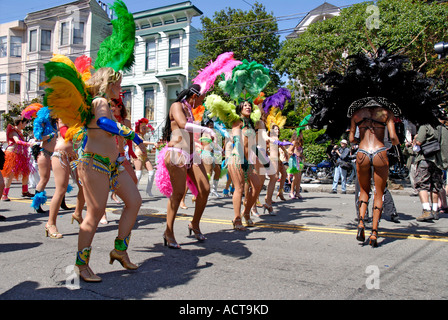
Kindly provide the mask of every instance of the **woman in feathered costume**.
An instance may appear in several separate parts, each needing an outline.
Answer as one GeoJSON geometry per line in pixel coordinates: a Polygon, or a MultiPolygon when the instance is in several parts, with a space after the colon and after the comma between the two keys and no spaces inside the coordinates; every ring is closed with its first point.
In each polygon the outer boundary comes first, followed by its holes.
{"type": "Polygon", "coordinates": [[[8,146],[5,151],[5,161],[2,173],[5,180],[5,187],[3,191],[2,200],[5,201],[11,201],[8,197],[9,192],[12,181],[21,178],[22,184],[22,197],[32,197],[33,195],[28,192],[28,178],[33,169],[28,149],[29,143],[25,141],[22,131],[30,120],[18,115],[14,120],[14,125],[8,124],[6,131],[6,135],[8,146]]]}
{"type": "MultiPolygon", "coordinates": [[[[135,152],[136,158],[134,161],[135,170],[138,181],[140,181],[142,174],[142,170],[145,168],[148,172],[148,177],[146,189],[146,193],[149,197],[153,197],[152,188],[155,176],[155,171],[153,166],[149,159],[147,150],[143,154],[138,148],[135,152]]],[[[154,128],[149,124],[149,120],[145,118],[140,118],[135,124],[135,131],[138,136],[143,140],[145,135],[149,132],[153,132],[154,128]]],[[[157,144],[149,141],[144,141],[145,148],[151,145],[155,146],[157,144]]]]}
{"type": "Polygon", "coordinates": [[[204,167],[195,151],[193,133],[202,133],[206,132],[214,137],[215,133],[210,129],[193,123],[194,119],[192,109],[196,108],[202,104],[205,94],[201,94],[201,86],[194,84],[188,88],[179,93],[176,101],[171,105],[167,119],[162,139],[168,143],[159,153],[158,158],[158,167],[155,179],[156,184],[162,194],[169,198],[167,210],[167,222],[166,229],[163,236],[165,246],[174,249],[180,249],[180,246],[175,239],[174,232],[174,223],[176,214],[185,192],[186,185],[196,198],[196,202],[195,209],[192,221],[188,225],[189,232],[194,234],[195,238],[199,241],[204,241],[205,237],[200,230],[199,224],[206,205],[210,189],[206,172],[204,167]]]}
{"type": "Polygon", "coordinates": [[[443,93],[434,89],[433,81],[408,68],[408,61],[406,57],[387,52],[384,46],[371,53],[354,55],[349,57],[350,63],[344,75],[333,72],[321,76],[320,81],[326,86],[314,89],[311,102],[312,110],[309,122],[314,128],[322,128],[324,124],[328,125],[326,133],[330,138],[339,138],[350,124],[350,141],[353,143],[359,139],[359,149],[356,160],[359,184],[361,189],[359,200],[359,223],[356,237],[358,241],[365,242],[364,228],[365,229],[364,219],[368,204],[372,173],[374,178],[375,190],[373,205],[373,211],[372,232],[369,238],[369,244],[375,248],[378,243],[378,227],[382,212],[383,204],[383,196],[387,181],[389,169],[387,150],[384,146],[384,139],[386,127],[393,145],[399,144],[395,130],[394,117],[403,117],[418,125],[437,122],[433,112],[443,100],[443,93]],[[354,136],[358,127],[359,137],[354,136]],[[349,124],[347,118],[351,119],[349,124]]]}
{"type": "MultiPolygon", "coordinates": [[[[133,150],[133,145],[132,141],[122,138],[124,137],[116,136],[118,151],[121,157],[125,157],[123,164],[124,167],[131,177],[137,185],[139,180],[137,177],[133,167],[130,162],[125,156],[125,147],[128,146],[128,153],[129,157],[135,159],[136,156],[133,150]]],[[[112,99],[109,101],[112,113],[116,120],[123,125],[129,128],[132,128],[131,120],[127,119],[128,115],[126,108],[123,103],[121,96],[120,98],[116,99],[112,99]]],[[[118,203],[121,203],[115,193],[111,193],[111,199],[118,203]]],[[[107,218],[106,211],[103,217],[99,223],[108,224],[107,218]]]]}
{"type": "Polygon", "coordinates": [[[204,241],[205,237],[200,230],[200,221],[208,199],[210,187],[205,169],[199,158],[194,161],[195,155],[195,149],[193,133],[207,133],[215,137],[214,131],[206,127],[194,124],[194,115],[193,110],[201,106],[206,93],[213,87],[217,77],[223,74],[228,75],[234,66],[239,63],[233,57],[233,53],[223,53],[214,61],[210,62],[193,80],[193,85],[179,93],[176,102],[171,105],[167,118],[163,136],[163,140],[167,142],[167,146],[158,153],[158,166],[155,179],[156,184],[162,194],[169,198],[167,210],[167,225],[163,236],[164,244],[170,248],[179,249],[180,247],[174,236],[174,220],[181,202],[188,187],[196,199],[194,216],[188,227],[191,236],[192,232],[198,241],[204,241]]]}
{"type": "Polygon", "coordinates": [[[268,130],[270,139],[271,137],[269,148],[269,155],[271,162],[276,169],[275,182],[280,174],[281,178],[279,188],[279,190],[276,197],[284,201],[286,200],[283,195],[284,185],[287,177],[287,173],[282,161],[281,162],[279,153],[280,148],[288,159],[288,153],[284,146],[290,145],[290,142],[283,142],[279,140],[280,129],[283,129],[286,122],[286,117],[282,115],[281,109],[282,111],[286,102],[287,101],[291,101],[290,91],[284,88],[280,88],[277,93],[263,101],[263,106],[264,112],[268,114],[266,120],[266,126],[268,130]]]}
{"type": "Polygon", "coordinates": [[[87,206],[87,213],[80,226],[76,259],[75,270],[85,282],[101,282],[101,278],[94,274],[89,265],[91,246],[98,224],[105,211],[109,191],[115,191],[125,204],[118,227],[118,235],[115,239],[114,248],[110,253],[110,262],[119,261],[124,268],[133,270],[139,267],[130,261],[127,251],[131,234],[142,200],[137,188],[131,177],[124,169],[121,164],[124,159],[118,156],[115,135],[122,136],[135,142],[139,147],[144,149],[141,139],[130,129],[114,121],[107,99],[119,98],[122,78],[121,69],[132,67],[135,36],[135,24],[123,1],[115,1],[112,7],[118,18],[112,21],[113,27],[113,34],[102,43],[96,63],[96,71],[89,80],[85,83],[73,64],[67,63],[50,62],[45,65],[47,80],[46,101],[53,113],[69,126],[69,130],[81,129],[81,139],[79,155],[73,166],[77,168],[82,185],[87,206]]]}
{"type": "MultiPolygon", "coordinates": [[[[225,79],[219,83],[219,87],[225,91],[238,105],[224,101],[221,97],[214,95],[208,96],[205,103],[210,113],[211,118],[215,116],[223,122],[227,128],[232,128],[233,144],[230,155],[226,154],[227,168],[235,188],[233,195],[234,217],[232,222],[235,230],[246,230],[245,226],[255,226],[250,216],[250,211],[257,199],[262,187],[258,176],[253,169],[258,157],[267,157],[257,148],[255,126],[261,117],[261,112],[258,106],[254,106],[253,102],[270,81],[269,71],[260,64],[243,60],[242,64],[237,65],[232,72],[232,76],[225,79]],[[244,212],[241,216],[241,205],[244,188],[246,181],[250,187],[246,195],[244,212]]],[[[260,162],[266,164],[266,158],[260,162]]]]}
{"type": "MultiPolygon", "coordinates": [[[[56,143],[55,134],[56,136],[55,120],[51,118],[49,107],[42,107],[37,113],[33,123],[33,128],[34,136],[37,141],[42,143],[40,147],[38,147],[35,157],[37,163],[40,179],[36,187],[36,189],[31,206],[33,208],[39,213],[45,213],[41,206],[46,203],[47,199],[45,188],[50,178],[51,168],[51,159],[56,143]]],[[[55,235],[55,237],[60,237],[60,235],[57,231],[53,232],[48,228],[56,229],[54,225],[46,226],[46,235],[55,235]]]]}

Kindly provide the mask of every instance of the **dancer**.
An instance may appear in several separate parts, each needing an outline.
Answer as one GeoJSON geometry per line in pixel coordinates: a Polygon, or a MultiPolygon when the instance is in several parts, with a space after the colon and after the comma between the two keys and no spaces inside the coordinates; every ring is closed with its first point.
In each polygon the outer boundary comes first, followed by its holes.
{"type": "Polygon", "coordinates": [[[181,249],[174,236],[174,222],[180,204],[185,192],[186,185],[196,198],[196,203],[193,218],[187,227],[191,236],[192,232],[195,238],[201,242],[206,240],[200,229],[200,221],[205,208],[210,190],[206,172],[203,164],[198,159],[194,159],[195,153],[193,132],[203,133],[205,132],[214,138],[215,134],[212,129],[193,124],[193,118],[192,109],[201,105],[204,98],[199,85],[194,84],[180,93],[177,98],[170,108],[163,134],[163,140],[169,142],[158,155],[158,167],[155,180],[160,192],[169,198],[167,209],[167,222],[166,229],[163,235],[164,245],[174,249],[181,249]]]}
{"type": "MultiPolygon", "coordinates": [[[[263,108],[258,107],[261,113],[261,118],[255,125],[255,130],[257,134],[257,157],[254,170],[258,175],[261,186],[263,186],[267,174],[269,178],[266,195],[263,203],[264,214],[267,210],[270,215],[275,215],[272,205],[272,197],[278,177],[276,167],[272,164],[268,155],[267,147],[269,148],[270,144],[275,140],[269,137],[266,127],[266,123],[268,115],[263,108]],[[263,158],[263,162],[259,161],[263,158]]],[[[255,205],[251,209],[251,213],[258,216],[255,205]]]]}
{"type": "MultiPolygon", "coordinates": [[[[241,203],[245,182],[248,182],[251,189],[246,195],[243,217],[247,226],[254,226],[254,222],[250,218],[250,211],[257,199],[262,187],[257,174],[253,171],[256,157],[265,157],[264,153],[259,151],[256,145],[255,123],[261,119],[261,112],[258,107],[253,105],[253,100],[258,97],[270,80],[268,69],[254,61],[250,62],[244,60],[232,69],[232,76],[227,76],[225,80],[219,82],[219,87],[235,102],[239,102],[237,107],[232,103],[225,102],[222,98],[216,95],[211,95],[207,97],[205,104],[210,112],[209,118],[215,116],[223,122],[227,128],[232,128],[233,144],[230,155],[226,155],[228,171],[235,188],[233,195],[234,214],[233,225],[235,230],[246,230],[241,215],[241,203]]],[[[259,159],[264,164],[268,163],[268,159],[259,159]]]]}
{"type": "Polygon", "coordinates": [[[112,23],[114,32],[101,44],[95,67],[97,72],[85,83],[69,58],[57,55],[48,63],[44,65],[47,77],[45,102],[56,116],[70,127],[65,136],[78,132],[75,138],[79,142],[79,158],[73,162],[73,167],[77,168],[87,206],[87,213],[80,226],[78,241],[78,251],[76,255],[75,271],[86,282],[98,282],[102,280],[90,268],[91,245],[99,222],[105,211],[109,191],[115,191],[125,204],[119,223],[118,234],[115,239],[114,248],[110,253],[110,264],[118,260],[124,268],[134,270],[139,267],[130,261],[127,251],[131,234],[142,200],[137,188],[131,177],[121,165],[123,159],[117,155],[116,141],[112,134],[122,136],[135,142],[143,151],[144,147],[140,138],[130,129],[114,121],[107,99],[119,98],[122,78],[121,70],[127,70],[134,64],[135,24],[133,18],[122,1],[116,0],[112,7],[117,17],[112,23]]]}
{"type": "MultiPolygon", "coordinates": [[[[155,172],[153,166],[150,161],[148,155],[147,149],[143,152],[138,149],[135,151],[136,157],[134,160],[135,172],[138,181],[140,181],[142,174],[143,167],[148,171],[148,178],[146,190],[146,194],[150,197],[153,197],[152,191],[152,187],[154,180],[154,176],[155,172]]],[[[143,142],[145,146],[151,145],[155,146],[158,144],[148,141],[144,141],[144,137],[149,131],[153,132],[154,131],[153,127],[149,124],[149,120],[145,118],[142,118],[135,123],[135,132],[140,138],[143,142]]]]}
{"type": "Polygon", "coordinates": [[[56,143],[57,137],[54,136],[57,134],[55,119],[51,118],[49,107],[42,107],[37,113],[33,123],[33,130],[36,141],[42,142],[37,154],[35,157],[37,162],[40,179],[36,187],[35,195],[32,199],[32,203],[31,207],[35,209],[39,213],[46,213],[41,206],[47,202],[47,198],[45,188],[49,181],[51,170],[51,159],[56,143]]]}
{"type": "Polygon", "coordinates": [[[291,190],[289,196],[292,199],[302,199],[302,196],[300,194],[300,187],[302,174],[303,164],[303,132],[297,133],[297,129],[293,134],[291,138],[291,144],[287,150],[289,156],[287,173],[291,174],[293,178],[291,186],[291,190]]]}
{"type": "MultiPolygon", "coordinates": [[[[201,151],[201,159],[204,165],[209,181],[213,181],[210,184],[211,189],[209,194],[217,198],[221,198],[217,191],[220,177],[221,173],[222,156],[223,150],[220,146],[219,136],[216,140],[217,141],[213,141],[212,137],[209,133],[204,132],[199,140],[202,146],[201,151]]],[[[215,128],[214,127],[214,121],[207,117],[202,120],[202,125],[211,129],[215,128]]]]}
{"type": "Polygon", "coordinates": [[[271,143],[269,149],[269,156],[272,164],[277,168],[276,170],[277,180],[280,175],[280,180],[278,192],[275,198],[279,198],[283,201],[287,201],[283,194],[284,190],[284,186],[286,181],[287,176],[287,172],[282,160],[280,158],[280,149],[286,157],[286,161],[288,161],[288,153],[285,147],[291,143],[289,142],[283,142],[278,139],[280,131],[280,127],[276,124],[273,124],[270,131],[270,136],[274,141],[274,143],[271,143]]]}
{"type": "Polygon", "coordinates": [[[265,201],[268,206],[267,208],[270,214],[272,214],[272,197],[279,174],[281,174],[282,178],[277,196],[277,198],[280,197],[283,201],[286,200],[283,195],[283,189],[286,178],[286,170],[280,160],[279,162],[279,146],[286,153],[284,146],[290,144],[281,142],[278,138],[280,133],[280,129],[286,124],[286,117],[282,115],[281,111],[284,107],[287,101],[291,102],[291,95],[289,90],[285,88],[279,88],[279,90],[273,95],[265,99],[262,103],[262,109],[264,113],[265,125],[270,136],[264,140],[269,141],[269,156],[273,168],[274,174],[270,177],[270,181],[267,189],[267,193],[265,201]]]}
{"type": "Polygon", "coordinates": [[[383,208],[383,195],[386,187],[389,170],[386,148],[384,146],[385,129],[387,128],[392,144],[397,145],[399,141],[395,132],[394,117],[402,117],[416,124],[437,123],[437,119],[433,112],[443,100],[445,93],[440,90],[436,90],[432,79],[425,78],[417,72],[405,67],[408,62],[406,57],[387,52],[384,46],[372,52],[350,56],[349,65],[344,75],[334,72],[323,75],[320,80],[324,86],[314,89],[312,93],[313,98],[311,102],[312,109],[310,123],[315,128],[321,128],[327,124],[326,135],[331,138],[338,139],[347,128],[347,118],[350,118],[350,142],[355,142],[356,127],[358,127],[360,136],[359,148],[356,159],[358,178],[361,191],[359,198],[359,222],[356,239],[364,243],[365,239],[364,231],[365,227],[364,220],[367,208],[372,176],[375,187],[372,215],[372,231],[368,242],[373,247],[378,246],[378,228],[383,208]]]}
{"type": "MultiPolygon", "coordinates": [[[[128,153],[131,158],[137,158],[133,151],[132,145],[132,141],[127,140],[120,136],[116,136],[118,152],[120,156],[125,157],[123,164],[123,166],[137,185],[138,180],[131,164],[125,156],[125,146],[128,146],[128,153]]],[[[111,111],[117,122],[131,129],[131,123],[129,119],[127,119],[127,111],[120,96],[120,98],[116,99],[111,99],[110,102],[111,111]]],[[[115,193],[111,193],[111,199],[118,203],[121,203],[117,197],[115,193]]],[[[100,222],[100,223],[104,224],[108,224],[106,213],[104,215],[100,222]]]]}
{"type": "Polygon", "coordinates": [[[22,185],[22,197],[33,197],[33,195],[28,192],[28,181],[29,175],[32,171],[33,168],[31,162],[30,156],[28,151],[29,143],[25,141],[22,131],[29,121],[26,118],[19,116],[14,119],[13,125],[9,124],[7,125],[6,136],[8,145],[5,152],[5,162],[2,174],[5,180],[5,187],[3,191],[2,198],[3,201],[10,201],[8,196],[13,179],[17,180],[21,177],[22,185]]]}
{"type": "Polygon", "coordinates": [[[76,169],[72,171],[71,166],[72,162],[77,159],[77,155],[73,148],[73,144],[71,140],[66,141],[66,134],[68,127],[58,118],[58,135],[52,156],[51,157],[51,163],[55,185],[55,190],[50,203],[50,210],[48,220],[45,226],[46,236],[52,239],[59,239],[64,236],[57,230],[56,222],[60,207],[65,198],[65,195],[69,186],[70,175],[78,185],[77,201],[74,213],[72,215],[71,223],[73,223],[75,219],[80,225],[82,222],[82,211],[84,207],[85,201],[82,187],[79,183],[78,173],[76,169]]]}

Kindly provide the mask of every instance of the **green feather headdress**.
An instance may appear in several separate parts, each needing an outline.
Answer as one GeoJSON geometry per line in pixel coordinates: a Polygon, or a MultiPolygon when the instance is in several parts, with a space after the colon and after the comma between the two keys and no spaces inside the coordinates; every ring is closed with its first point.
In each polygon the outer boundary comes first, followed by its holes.
{"type": "Polygon", "coordinates": [[[134,63],[135,59],[134,53],[135,39],[135,32],[136,28],[133,16],[128,10],[124,2],[120,0],[115,0],[115,1],[111,8],[116,14],[117,18],[111,21],[113,28],[112,35],[106,38],[101,44],[95,64],[95,69],[106,67],[111,67],[117,72],[130,70],[134,63]]]}
{"type": "Polygon", "coordinates": [[[249,100],[249,97],[253,101],[267,85],[270,81],[269,70],[262,65],[254,61],[250,62],[243,60],[241,64],[235,67],[232,72],[232,76],[229,80],[224,80],[219,83],[219,87],[225,92],[229,94],[234,101],[239,101],[240,97],[244,100],[249,100]]]}

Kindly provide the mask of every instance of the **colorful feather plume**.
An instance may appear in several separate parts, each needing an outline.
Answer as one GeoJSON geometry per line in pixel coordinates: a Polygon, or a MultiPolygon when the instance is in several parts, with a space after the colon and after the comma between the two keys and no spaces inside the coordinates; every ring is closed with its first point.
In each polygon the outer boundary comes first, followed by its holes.
{"type": "Polygon", "coordinates": [[[192,111],[194,119],[194,121],[202,122],[200,121],[202,121],[205,110],[205,106],[203,105],[201,105],[196,108],[193,108],[192,111]]]}
{"type": "Polygon", "coordinates": [[[268,131],[270,131],[271,130],[273,125],[277,125],[281,130],[283,128],[285,124],[287,119],[286,116],[283,116],[282,113],[279,108],[275,107],[274,107],[270,109],[270,110],[266,120],[266,126],[268,131]]]}
{"type": "Polygon", "coordinates": [[[268,113],[270,108],[275,107],[280,108],[282,111],[286,103],[286,101],[291,102],[291,94],[289,90],[285,88],[279,88],[279,90],[273,95],[267,98],[263,101],[263,108],[265,113],[268,113]]]}
{"type": "Polygon", "coordinates": [[[77,70],[82,76],[82,80],[85,82],[91,78],[91,69],[93,69],[92,60],[93,59],[84,55],[77,58],[74,63],[77,70]]]}
{"type": "Polygon", "coordinates": [[[91,108],[91,98],[81,75],[77,70],[75,65],[71,60],[64,56],[60,55],[55,55],[50,62],[44,64],[45,71],[47,79],[42,85],[46,87],[46,93],[44,97],[44,104],[50,108],[51,114],[58,118],[69,127],[65,136],[66,141],[72,140],[74,135],[84,126],[93,119],[93,114],[91,108]]]}
{"type": "Polygon", "coordinates": [[[212,61],[203,69],[199,73],[193,80],[193,83],[201,86],[201,94],[208,92],[214,85],[216,80],[220,75],[224,74],[225,80],[229,80],[232,75],[232,70],[238,65],[242,64],[242,62],[234,59],[234,55],[233,52],[225,52],[217,57],[217,58],[214,62],[212,61]]]}
{"type": "Polygon", "coordinates": [[[99,69],[105,67],[111,67],[117,72],[130,70],[134,63],[135,59],[134,51],[135,41],[135,32],[136,28],[133,16],[128,10],[124,2],[120,0],[115,0],[115,1],[111,8],[116,14],[117,18],[111,21],[113,28],[112,35],[106,38],[101,44],[95,64],[95,69],[99,69]]]}
{"type": "Polygon", "coordinates": [[[246,100],[250,96],[253,100],[258,96],[270,81],[269,70],[262,65],[254,61],[250,62],[243,60],[241,64],[235,67],[232,72],[232,76],[228,79],[219,82],[219,87],[225,92],[230,95],[231,98],[236,101],[243,95],[246,100]]]}
{"type": "Polygon", "coordinates": [[[255,105],[258,105],[262,104],[266,97],[265,96],[264,92],[261,92],[258,96],[253,102],[255,105]]]}
{"type": "Polygon", "coordinates": [[[231,128],[233,123],[238,120],[239,120],[239,116],[236,112],[236,108],[233,103],[229,103],[225,101],[218,95],[213,94],[206,97],[205,104],[209,113],[210,111],[209,117],[216,117],[224,123],[226,127],[231,128]]]}
{"type": "Polygon", "coordinates": [[[35,119],[33,122],[33,131],[34,135],[37,140],[42,140],[43,137],[52,134],[50,133],[55,133],[56,131],[53,127],[51,121],[51,116],[50,111],[48,107],[43,107],[38,111],[35,119]]]}
{"type": "Polygon", "coordinates": [[[33,103],[25,108],[22,112],[21,115],[25,118],[29,120],[30,120],[36,117],[38,111],[42,108],[43,108],[43,105],[39,103],[33,103]]]}

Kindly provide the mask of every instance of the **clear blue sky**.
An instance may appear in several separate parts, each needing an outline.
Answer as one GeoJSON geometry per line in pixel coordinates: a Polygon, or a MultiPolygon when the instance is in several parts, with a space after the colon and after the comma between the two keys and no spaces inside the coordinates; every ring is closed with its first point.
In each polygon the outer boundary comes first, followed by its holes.
{"type": "MultiPolygon", "coordinates": [[[[306,13],[326,2],[323,0],[259,0],[266,8],[267,12],[272,13],[276,17],[280,17],[279,26],[279,30],[293,29],[306,13]]],[[[15,0],[0,0],[0,23],[24,19],[27,13],[41,10],[72,2],[75,0],[15,0]]],[[[208,17],[212,18],[215,12],[230,7],[235,9],[250,10],[255,0],[225,0],[221,1],[211,0],[191,0],[192,3],[208,17]]],[[[173,4],[183,2],[183,0],[159,0],[155,1],[149,0],[124,0],[130,11],[133,12],[143,11],[149,9],[173,4]]],[[[327,2],[336,6],[343,7],[362,2],[362,0],[329,0],[327,2]]],[[[196,18],[192,24],[200,29],[200,19],[196,18]]],[[[281,33],[282,37],[291,32],[286,31],[281,33]]],[[[102,0],[106,3],[113,3],[113,0],[102,0]]]]}

